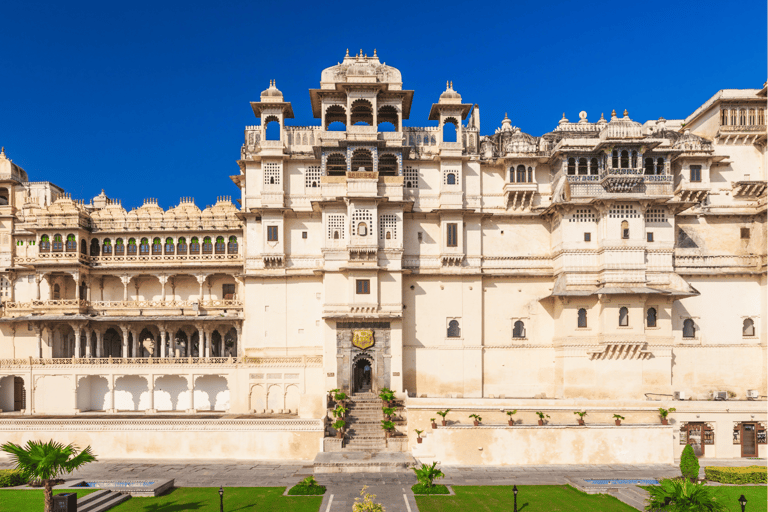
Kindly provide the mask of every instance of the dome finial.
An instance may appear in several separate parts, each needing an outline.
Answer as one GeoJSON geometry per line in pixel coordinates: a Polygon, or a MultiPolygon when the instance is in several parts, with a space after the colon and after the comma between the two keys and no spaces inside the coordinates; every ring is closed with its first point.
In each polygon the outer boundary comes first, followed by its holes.
{"type": "Polygon", "coordinates": [[[625,109],[623,115],[625,116],[623,117],[628,117],[628,111],[629,110],[625,109]]]}
{"type": "Polygon", "coordinates": [[[566,118],[566,116],[564,112],[563,111],[562,118],[564,121],[566,118]]]}
{"type": "Polygon", "coordinates": [[[375,58],[377,58],[377,51],[378,50],[374,49],[373,56],[375,58]]]}
{"type": "Polygon", "coordinates": [[[600,120],[603,121],[605,121],[604,117],[604,113],[601,112],[601,116],[600,120]]]}
{"type": "Polygon", "coordinates": [[[349,57],[349,50],[347,47],[345,57],[349,57]]]}
{"type": "Polygon", "coordinates": [[[615,109],[613,109],[611,115],[612,118],[615,118],[616,117],[616,113],[615,109]]]}
{"type": "Polygon", "coordinates": [[[450,85],[450,87],[453,91],[453,83],[451,80],[450,85]]]}

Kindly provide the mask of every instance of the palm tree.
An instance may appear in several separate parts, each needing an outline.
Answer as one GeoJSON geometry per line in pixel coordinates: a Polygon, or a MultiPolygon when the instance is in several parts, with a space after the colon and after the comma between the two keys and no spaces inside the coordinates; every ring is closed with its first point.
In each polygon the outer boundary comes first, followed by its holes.
{"type": "Polygon", "coordinates": [[[72,444],[65,446],[52,440],[48,442],[36,441],[29,441],[25,447],[9,442],[0,446],[0,450],[11,455],[13,461],[26,479],[40,480],[44,483],[45,512],[53,512],[53,496],[52,492],[53,482],[56,478],[66,473],[70,473],[86,464],[97,460],[91,450],[90,446],[78,453],[78,449],[72,444]]]}
{"type": "Polygon", "coordinates": [[[715,493],[713,489],[703,484],[692,483],[687,479],[661,480],[660,486],[653,486],[648,489],[649,496],[645,510],[650,511],[683,512],[691,511],[714,512],[724,512],[728,509],[715,493]]]}

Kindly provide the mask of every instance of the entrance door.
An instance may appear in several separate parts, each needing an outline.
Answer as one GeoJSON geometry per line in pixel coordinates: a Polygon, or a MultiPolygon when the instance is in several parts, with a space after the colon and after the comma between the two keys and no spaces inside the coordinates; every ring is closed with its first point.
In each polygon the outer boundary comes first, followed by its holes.
{"type": "Polygon", "coordinates": [[[692,423],[688,425],[688,432],[687,441],[693,448],[694,454],[698,457],[702,457],[704,454],[703,431],[704,425],[700,424],[692,423]]]}
{"type": "Polygon", "coordinates": [[[361,359],[355,362],[353,379],[354,385],[354,392],[368,392],[372,390],[372,364],[366,359],[361,359]]]}
{"type": "Polygon", "coordinates": [[[20,377],[14,377],[14,411],[20,411],[25,409],[25,399],[24,380],[20,377]]]}
{"type": "Polygon", "coordinates": [[[741,444],[741,457],[757,457],[757,431],[755,423],[742,423],[741,444]]]}

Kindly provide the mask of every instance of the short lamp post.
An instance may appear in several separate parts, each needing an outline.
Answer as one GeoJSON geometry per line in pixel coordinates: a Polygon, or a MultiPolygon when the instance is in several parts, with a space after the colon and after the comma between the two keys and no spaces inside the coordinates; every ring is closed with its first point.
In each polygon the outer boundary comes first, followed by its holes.
{"type": "Polygon", "coordinates": [[[514,504],[514,512],[518,512],[517,505],[517,498],[518,490],[516,486],[516,485],[513,486],[514,504]]]}
{"type": "Polygon", "coordinates": [[[747,503],[747,500],[743,494],[739,497],[738,502],[740,503],[742,512],[745,512],[745,508],[747,503]]]}
{"type": "Polygon", "coordinates": [[[223,501],[223,499],[224,491],[222,486],[221,485],[219,490],[220,502],[220,512],[224,512],[223,501]]]}

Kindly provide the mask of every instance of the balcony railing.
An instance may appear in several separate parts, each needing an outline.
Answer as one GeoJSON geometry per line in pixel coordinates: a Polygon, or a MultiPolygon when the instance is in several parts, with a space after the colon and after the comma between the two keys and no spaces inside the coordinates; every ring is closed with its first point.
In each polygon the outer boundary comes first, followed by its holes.
{"type": "Polygon", "coordinates": [[[196,366],[213,365],[277,367],[320,367],[322,363],[322,356],[267,357],[242,357],[149,357],[127,358],[117,357],[93,358],[12,358],[0,359],[0,369],[6,368],[60,366],[70,367],[77,366],[93,366],[120,365],[124,366],[167,365],[179,366],[183,365],[196,366]]]}
{"type": "Polygon", "coordinates": [[[720,125],[720,132],[761,132],[765,133],[767,129],[767,125],[720,125]]]}

